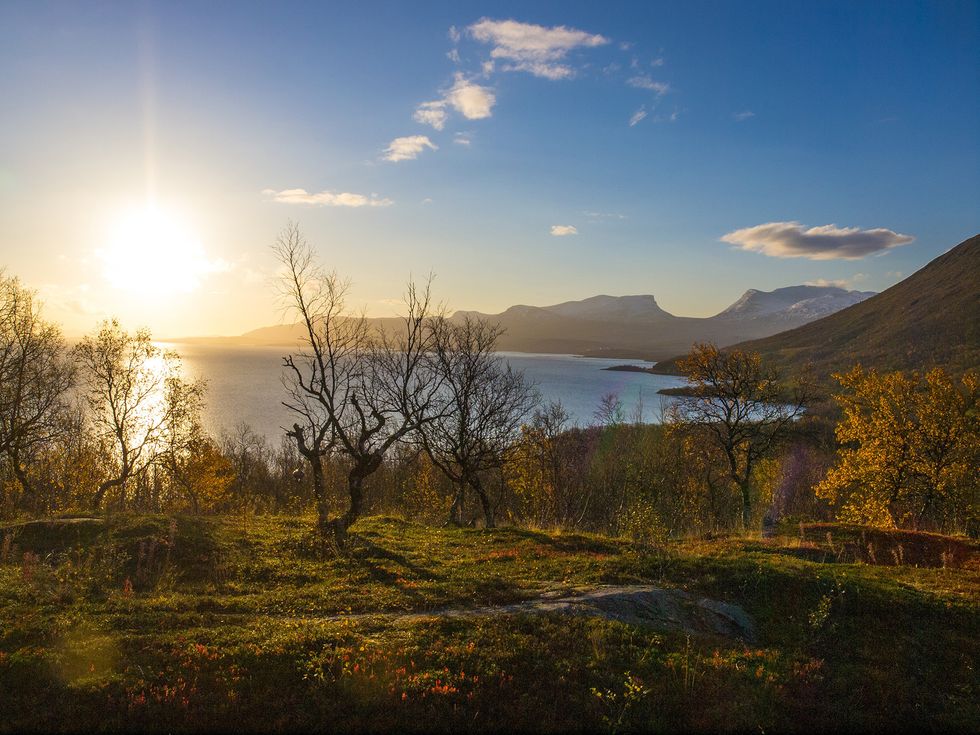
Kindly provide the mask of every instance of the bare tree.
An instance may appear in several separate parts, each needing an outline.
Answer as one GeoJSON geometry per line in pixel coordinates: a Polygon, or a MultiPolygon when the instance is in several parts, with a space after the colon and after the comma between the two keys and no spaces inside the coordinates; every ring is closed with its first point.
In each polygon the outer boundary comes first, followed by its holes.
{"type": "Polygon", "coordinates": [[[619,426],[625,422],[625,413],[623,404],[617,393],[613,392],[609,392],[602,395],[596,409],[593,413],[593,418],[597,425],[602,426],[619,426]]]}
{"type": "Polygon", "coordinates": [[[751,484],[753,471],[759,460],[771,453],[777,441],[785,435],[792,422],[804,412],[809,398],[809,385],[805,377],[798,379],[791,387],[788,394],[778,374],[763,367],[760,355],[737,350],[721,351],[712,344],[696,344],[687,358],[679,364],[690,384],[690,395],[682,397],[668,410],[668,419],[684,428],[702,433],[720,450],[725,460],[728,480],[736,486],[741,496],[741,515],[743,529],[747,530],[751,524],[752,507],[751,484]]]}
{"type": "Polygon", "coordinates": [[[127,484],[132,478],[142,475],[161,455],[167,446],[168,434],[183,423],[195,421],[205,388],[202,382],[186,382],[181,378],[179,356],[154,344],[148,330],[140,329],[130,335],[114,320],[103,322],[96,334],[84,337],[73,351],[82,367],[83,396],[97,437],[113,453],[115,466],[111,476],[100,484],[92,499],[92,507],[99,508],[108,491],[115,488],[119,491],[118,503],[122,508],[127,498],[127,484]]]}
{"type": "Polygon", "coordinates": [[[347,282],[319,267],[312,247],[302,236],[297,225],[289,224],[278,237],[273,249],[284,269],[280,292],[288,309],[298,315],[304,331],[301,350],[285,358],[287,399],[282,403],[300,419],[289,432],[312,467],[320,533],[326,536],[331,532],[339,546],[345,543],[347,530],[362,513],[365,480],[378,470],[388,450],[428,421],[439,397],[440,378],[433,361],[432,307],[429,284],[420,290],[410,283],[405,298],[407,313],[392,330],[371,329],[364,315],[350,317],[346,310],[347,282]],[[349,508],[341,517],[330,520],[319,458],[331,451],[338,451],[351,461],[347,479],[349,508]]]}
{"type": "Polygon", "coordinates": [[[494,527],[496,506],[485,483],[485,472],[502,467],[519,440],[521,426],[538,402],[537,392],[521,371],[516,371],[495,353],[496,343],[503,330],[499,327],[467,316],[462,322],[454,323],[444,319],[438,323],[436,345],[444,396],[448,402],[444,410],[422,425],[419,436],[430,458],[457,487],[450,513],[450,523],[461,523],[466,488],[472,489],[480,501],[486,526],[494,527]]]}
{"type": "Polygon", "coordinates": [[[34,293],[24,288],[16,278],[9,277],[0,272],[0,455],[6,458],[24,493],[33,495],[26,461],[34,452],[58,438],[65,430],[66,397],[75,380],[74,365],[68,358],[64,340],[58,327],[41,319],[41,307],[34,293]]]}

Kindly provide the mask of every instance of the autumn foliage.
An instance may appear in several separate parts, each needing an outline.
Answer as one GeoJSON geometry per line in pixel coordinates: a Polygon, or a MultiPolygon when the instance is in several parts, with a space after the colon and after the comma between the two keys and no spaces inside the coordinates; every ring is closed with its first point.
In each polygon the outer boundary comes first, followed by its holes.
{"type": "Polygon", "coordinates": [[[939,367],[924,374],[902,372],[882,373],[857,367],[837,377],[843,391],[836,397],[844,413],[835,431],[840,445],[837,464],[816,488],[817,495],[839,505],[840,520],[882,527],[905,527],[951,531],[975,529],[978,522],[977,511],[979,486],[977,470],[980,459],[980,419],[977,402],[980,377],[973,371],[956,380],[939,367]]]}

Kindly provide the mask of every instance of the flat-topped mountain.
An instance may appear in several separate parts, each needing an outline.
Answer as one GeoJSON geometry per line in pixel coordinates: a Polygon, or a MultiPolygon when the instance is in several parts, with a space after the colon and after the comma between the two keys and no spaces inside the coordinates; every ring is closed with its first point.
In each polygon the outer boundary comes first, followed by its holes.
{"type": "MultiPolygon", "coordinates": [[[[689,349],[694,341],[711,341],[724,345],[744,340],[767,336],[849,306],[870,296],[869,292],[847,291],[836,287],[796,286],[767,292],[751,289],[731,306],[711,318],[676,317],[660,307],[653,295],[598,296],[546,306],[515,305],[498,314],[487,314],[474,311],[457,311],[450,318],[457,320],[470,316],[487,319],[501,325],[505,330],[499,341],[499,349],[516,351],[585,354],[663,359],[689,349]]],[[[283,325],[254,330],[236,338],[229,338],[223,342],[250,345],[293,345],[303,334],[298,325],[283,325]]],[[[393,322],[389,319],[378,319],[382,326],[393,322]]]]}

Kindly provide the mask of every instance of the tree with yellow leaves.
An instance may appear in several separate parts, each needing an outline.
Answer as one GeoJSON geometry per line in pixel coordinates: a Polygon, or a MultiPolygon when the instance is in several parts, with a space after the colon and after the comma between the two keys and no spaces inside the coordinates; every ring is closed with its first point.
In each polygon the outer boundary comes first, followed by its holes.
{"type": "Polygon", "coordinates": [[[844,412],[835,432],[840,446],[837,464],[816,488],[817,495],[840,505],[839,516],[842,520],[886,527],[904,527],[961,530],[976,521],[978,494],[977,466],[980,459],[980,419],[977,406],[980,377],[972,371],[957,381],[939,367],[925,374],[896,372],[880,374],[857,366],[846,374],[834,375],[844,391],[835,397],[844,412]]]}
{"type": "Polygon", "coordinates": [[[704,440],[722,456],[720,473],[725,482],[736,491],[740,500],[742,528],[749,531],[753,514],[753,478],[757,465],[772,454],[778,444],[788,433],[793,422],[804,413],[810,394],[809,378],[806,370],[788,387],[781,376],[763,364],[761,355],[736,349],[722,350],[711,344],[696,344],[689,355],[679,363],[680,370],[689,381],[688,393],[670,407],[667,418],[673,427],[704,440]]]}

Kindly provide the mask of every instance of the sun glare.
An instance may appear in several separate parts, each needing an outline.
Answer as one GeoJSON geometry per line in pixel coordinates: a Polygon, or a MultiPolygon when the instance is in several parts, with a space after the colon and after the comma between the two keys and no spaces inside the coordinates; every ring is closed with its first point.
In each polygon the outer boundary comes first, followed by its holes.
{"type": "Polygon", "coordinates": [[[104,264],[103,274],[110,284],[117,288],[148,296],[165,296],[196,291],[205,275],[226,269],[221,261],[209,259],[202,245],[180,217],[150,205],[127,213],[118,220],[112,229],[107,247],[98,252],[104,264]]]}

